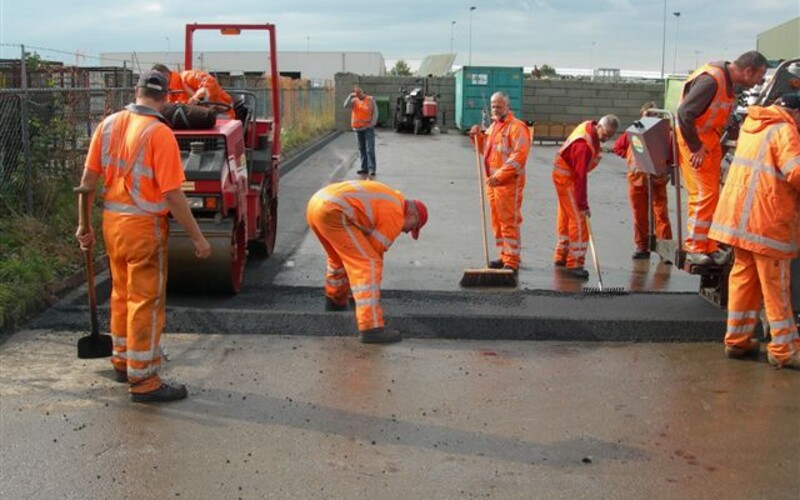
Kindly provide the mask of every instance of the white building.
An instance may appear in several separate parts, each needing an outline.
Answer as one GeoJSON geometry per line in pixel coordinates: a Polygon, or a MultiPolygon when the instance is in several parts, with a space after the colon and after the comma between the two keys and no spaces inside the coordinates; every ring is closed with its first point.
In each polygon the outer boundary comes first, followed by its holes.
{"type": "MultiPolygon", "coordinates": [[[[348,72],[362,75],[381,76],[386,74],[385,61],[381,52],[289,51],[278,51],[278,72],[283,75],[299,77],[314,81],[333,81],[335,73],[348,72]]],[[[194,54],[193,68],[211,72],[226,73],[232,75],[259,75],[267,72],[270,64],[268,51],[202,51],[194,54]]],[[[125,66],[137,73],[150,68],[154,63],[161,63],[176,69],[184,69],[184,52],[101,53],[100,66],[125,66]]]]}

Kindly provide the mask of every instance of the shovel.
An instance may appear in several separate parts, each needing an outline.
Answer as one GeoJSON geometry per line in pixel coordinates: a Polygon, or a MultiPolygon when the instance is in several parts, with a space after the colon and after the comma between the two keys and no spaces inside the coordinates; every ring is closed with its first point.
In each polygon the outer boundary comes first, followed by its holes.
{"type": "MultiPolygon", "coordinates": [[[[112,355],[112,339],[110,335],[101,335],[99,331],[95,283],[94,262],[92,248],[88,246],[84,251],[87,286],[87,293],[89,302],[91,329],[90,335],[80,338],[77,343],[78,359],[90,359],[108,357],[112,355]]],[[[92,190],[87,187],[79,186],[73,190],[78,194],[79,208],[84,219],[88,224],[90,210],[88,196],[92,190]]]]}

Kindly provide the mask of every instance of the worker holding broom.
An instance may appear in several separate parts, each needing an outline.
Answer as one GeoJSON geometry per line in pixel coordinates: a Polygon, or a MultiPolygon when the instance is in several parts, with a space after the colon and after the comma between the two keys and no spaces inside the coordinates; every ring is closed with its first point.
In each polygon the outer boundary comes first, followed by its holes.
{"type": "Polygon", "coordinates": [[[589,239],[586,217],[590,215],[588,200],[588,175],[600,162],[600,145],[614,135],[619,126],[619,119],[613,115],[605,115],[598,121],[587,121],[580,124],[573,130],[559,150],[555,158],[552,176],[558,200],[557,221],[557,240],[554,256],[554,264],[558,267],[563,267],[567,274],[580,279],[588,279],[589,273],[583,268],[589,239]]]}
{"type": "MultiPolygon", "coordinates": [[[[158,71],[148,71],[138,80],[135,103],[108,117],[99,125],[92,138],[81,182],[86,197],[81,204],[92,205],[95,189],[102,176],[104,184],[103,234],[112,278],[110,329],[113,343],[112,362],[117,381],[130,383],[130,400],[138,402],[162,402],[183,399],[188,395],[185,386],[164,384],[158,374],[161,361],[159,342],[165,321],[167,263],[168,213],[189,233],[198,258],[208,258],[211,254],[211,247],[197,225],[181,188],[184,177],[178,144],[172,131],[164,122],[160,112],[167,100],[168,80],[158,71]]],[[[91,223],[80,210],[76,236],[83,250],[94,245],[95,238],[91,223]]]]}
{"type": "Polygon", "coordinates": [[[492,124],[485,131],[478,125],[474,125],[470,130],[470,137],[478,151],[482,153],[486,176],[486,194],[490,208],[491,222],[496,246],[499,251],[499,259],[489,262],[489,269],[509,269],[517,273],[520,265],[521,253],[521,239],[520,228],[522,221],[521,209],[525,182],[525,168],[531,144],[529,129],[525,122],[516,118],[510,108],[509,96],[503,92],[495,92],[490,99],[492,124]]]}
{"type": "Polygon", "coordinates": [[[408,199],[401,193],[378,181],[352,180],[328,185],[313,195],[308,204],[307,211],[308,224],[321,243],[327,256],[327,266],[325,282],[325,311],[342,311],[347,309],[350,294],[354,298],[361,343],[387,344],[402,340],[400,332],[384,330],[383,310],[380,305],[380,287],[382,276],[384,254],[401,232],[410,233],[413,239],[418,239],[420,230],[428,220],[427,207],[421,201],[408,199]]]}
{"type": "Polygon", "coordinates": [[[710,228],[709,238],[733,247],[734,261],[728,282],[727,329],[725,337],[725,355],[731,359],[759,355],[759,343],[752,338],[763,302],[772,340],[767,347],[768,362],[773,366],[800,369],[800,340],[792,309],[790,287],[790,261],[797,256],[800,240],[800,107],[800,94],[783,96],[776,104],[768,107],[750,106],[740,132],[736,149],[710,228]]]}

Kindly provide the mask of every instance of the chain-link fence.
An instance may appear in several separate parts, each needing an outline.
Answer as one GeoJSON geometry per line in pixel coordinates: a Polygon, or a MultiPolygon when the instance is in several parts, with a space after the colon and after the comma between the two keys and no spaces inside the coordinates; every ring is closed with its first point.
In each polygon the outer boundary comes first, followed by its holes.
{"type": "MultiPolygon", "coordinates": [[[[49,198],[49,192],[79,182],[85,156],[93,130],[103,117],[121,109],[134,99],[134,90],[130,88],[49,88],[45,89],[0,89],[0,213],[11,211],[35,215],[40,204],[49,198]]],[[[334,93],[332,88],[282,88],[281,93],[281,115],[283,128],[298,127],[310,121],[328,120],[333,125],[334,93]]],[[[249,89],[257,95],[257,116],[272,116],[271,96],[268,89],[249,89]]]]}

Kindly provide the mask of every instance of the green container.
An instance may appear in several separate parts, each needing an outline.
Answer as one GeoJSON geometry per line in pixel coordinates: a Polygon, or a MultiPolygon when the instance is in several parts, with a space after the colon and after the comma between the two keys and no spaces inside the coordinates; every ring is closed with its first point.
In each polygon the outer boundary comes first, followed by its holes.
{"type": "Polygon", "coordinates": [[[374,97],[378,113],[377,126],[382,127],[389,123],[391,118],[390,111],[390,96],[376,96],[374,97]]]}
{"type": "Polygon", "coordinates": [[[490,120],[490,99],[493,92],[502,91],[509,95],[511,108],[516,118],[523,119],[521,113],[522,107],[523,67],[500,67],[466,66],[458,70],[455,75],[456,83],[456,109],[455,118],[456,126],[464,132],[474,125],[481,123],[482,111],[485,107],[487,114],[487,120],[490,120]]]}
{"type": "Polygon", "coordinates": [[[664,108],[674,114],[677,112],[678,105],[686,78],[686,76],[668,76],[665,81],[664,108]]]}

